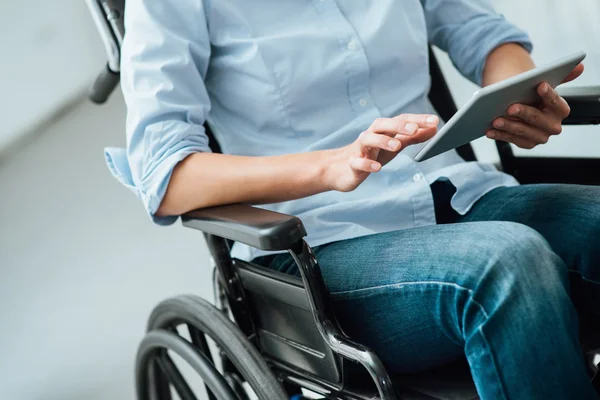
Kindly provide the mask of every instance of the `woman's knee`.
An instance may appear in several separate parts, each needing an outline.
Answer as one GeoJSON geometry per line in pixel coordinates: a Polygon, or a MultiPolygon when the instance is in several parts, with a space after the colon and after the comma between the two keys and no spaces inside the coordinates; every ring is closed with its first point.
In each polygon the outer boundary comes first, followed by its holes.
{"type": "Polygon", "coordinates": [[[527,211],[536,215],[530,221],[536,228],[541,230],[558,252],[563,249],[575,248],[581,251],[590,250],[598,246],[589,246],[590,243],[597,244],[600,239],[600,187],[584,185],[532,185],[525,191],[526,195],[535,196],[531,203],[532,210],[527,211]]]}
{"type": "Polygon", "coordinates": [[[566,278],[566,272],[563,264],[544,237],[534,229],[522,224],[511,222],[490,222],[488,228],[492,232],[487,241],[494,241],[490,245],[492,254],[489,261],[497,268],[501,269],[503,273],[515,274],[524,279],[531,277],[538,279],[544,275],[552,275],[556,272],[561,272],[566,278]]]}
{"type": "Polygon", "coordinates": [[[600,187],[596,186],[560,185],[556,188],[555,196],[557,205],[553,211],[553,219],[557,222],[553,230],[549,235],[557,253],[562,257],[569,269],[576,269],[588,279],[596,280],[600,279],[600,227],[600,187]]]}
{"type": "MultiPolygon", "coordinates": [[[[494,222],[488,227],[496,232],[487,239],[492,241],[490,255],[478,285],[479,292],[483,291],[494,293],[497,299],[509,296],[517,298],[521,297],[531,303],[539,301],[547,301],[552,298],[559,297],[564,300],[564,294],[568,292],[568,274],[566,266],[561,258],[557,256],[543,236],[533,229],[521,224],[508,222],[494,222]]],[[[490,298],[490,293],[485,294],[490,298]]]]}

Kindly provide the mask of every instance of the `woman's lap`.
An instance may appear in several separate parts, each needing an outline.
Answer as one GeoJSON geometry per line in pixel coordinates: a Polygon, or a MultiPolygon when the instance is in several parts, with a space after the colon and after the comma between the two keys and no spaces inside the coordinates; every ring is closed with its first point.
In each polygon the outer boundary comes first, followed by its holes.
{"type": "MultiPolygon", "coordinates": [[[[467,215],[460,217],[457,222],[488,221],[509,221],[526,225],[538,231],[550,244],[552,248],[564,261],[570,270],[579,270],[581,262],[590,267],[600,260],[600,187],[596,186],[539,184],[496,189],[482,198],[467,215]]],[[[584,272],[600,281],[600,269],[594,268],[584,272]]]]}
{"type": "Polygon", "coordinates": [[[572,299],[581,313],[600,314],[600,260],[600,187],[594,186],[542,184],[544,185],[526,185],[515,187],[497,189],[480,200],[467,215],[460,217],[456,222],[491,221],[508,221],[527,225],[541,234],[548,242],[553,251],[563,260],[570,273],[570,280],[572,287],[572,299]]]}
{"type": "MultiPolygon", "coordinates": [[[[467,315],[475,310],[493,310],[506,287],[503,282],[520,281],[519,290],[535,292],[539,285],[549,288],[567,284],[567,268],[579,271],[589,280],[596,279],[600,242],[600,192],[597,188],[560,185],[534,185],[496,189],[487,195],[465,216],[447,216],[445,224],[368,236],[329,244],[314,249],[332,297],[337,317],[349,335],[376,349],[385,361],[399,371],[418,370],[435,366],[455,359],[464,354],[466,324],[479,318],[467,315]],[[539,257],[547,257],[549,262],[537,262],[539,257]]],[[[272,259],[271,267],[290,273],[298,273],[286,255],[272,259]]],[[[590,291],[596,295],[594,283],[590,291]]]]}

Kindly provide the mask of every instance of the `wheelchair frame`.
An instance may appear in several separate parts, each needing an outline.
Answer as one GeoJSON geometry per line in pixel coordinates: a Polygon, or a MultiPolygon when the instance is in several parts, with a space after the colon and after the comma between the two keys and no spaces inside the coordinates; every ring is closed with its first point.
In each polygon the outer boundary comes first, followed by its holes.
{"type": "MultiPolygon", "coordinates": [[[[228,306],[241,330],[249,337],[255,337],[259,335],[251,317],[252,311],[248,309],[246,286],[258,290],[262,287],[269,290],[276,281],[285,286],[287,290],[295,288],[301,297],[304,290],[311,316],[318,331],[333,353],[362,365],[373,380],[381,399],[396,399],[392,382],[383,364],[375,353],[366,347],[354,342],[344,335],[336,321],[326,295],[327,291],[318,263],[308,244],[301,239],[279,247],[288,247],[301,273],[302,281],[298,282],[279,273],[269,271],[239,260],[232,259],[229,255],[229,245],[226,239],[218,236],[206,234],[206,240],[216,266],[217,276],[224,278],[216,284],[215,293],[219,293],[222,287],[228,306]]],[[[263,353],[280,379],[302,387],[308,388],[323,395],[345,395],[359,398],[361,394],[313,375],[308,376],[280,359],[293,358],[285,354],[268,355],[263,353]]],[[[195,218],[185,217],[184,226],[199,228],[195,218]]],[[[341,376],[341,360],[334,360],[338,370],[338,375],[341,376]]],[[[310,365],[314,371],[320,369],[320,365],[310,365]]],[[[306,235],[300,222],[296,227],[306,235]]]]}
{"type": "MultiPolygon", "coordinates": [[[[241,334],[258,350],[276,379],[292,388],[306,388],[330,398],[343,399],[393,399],[415,395],[419,398],[437,398],[430,394],[418,394],[405,385],[400,395],[383,364],[374,352],[348,338],[337,323],[328,296],[328,292],[317,261],[309,246],[303,239],[307,232],[298,218],[242,204],[237,204],[196,210],[182,216],[183,225],[203,232],[215,266],[214,288],[216,305],[220,313],[231,317],[241,334]],[[233,240],[264,250],[273,251],[288,250],[299,268],[301,279],[275,272],[231,257],[230,249],[233,240]],[[370,387],[349,385],[344,376],[345,359],[362,365],[374,384],[370,387]],[[290,323],[302,321],[301,331],[290,340],[286,317],[290,323]]],[[[173,386],[184,400],[196,399],[165,350],[176,351],[203,377],[210,399],[245,399],[240,379],[240,366],[232,362],[236,355],[219,353],[222,373],[217,370],[205,337],[207,320],[198,322],[161,310],[160,304],[151,317],[147,335],[140,347],[136,369],[136,385],[139,399],[171,400],[169,385],[173,386]],[[192,344],[182,340],[175,328],[182,323],[188,324],[192,344]]],[[[539,159],[515,157],[509,144],[496,141],[504,171],[513,175],[523,183],[543,181],[600,184],[600,177],[593,175],[593,171],[600,171],[600,160],[578,159],[539,159]],[[550,169],[557,175],[547,175],[550,169]]],[[[120,47],[125,33],[123,20],[125,0],[86,0],[108,55],[107,66],[91,87],[89,99],[98,104],[104,103],[119,83],[120,47]]],[[[565,124],[600,124],[600,88],[570,90],[566,97],[573,110],[565,124]]],[[[430,71],[432,82],[430,100],[442,118],[447,121],[456,111],[456,106],[434,54],[430,48],[430,71]]],[[[457,150],[466,161],[476,161],[475,153],[469,144],[457,150]]],[[[218,144],[206,125],[212,151],[220,152],[218,144]]],[[[196,309],[210,309],[199,299],[193,299],[196,309]]],[[[460,392],[473,394],[474,386],[469,385],[460,392]]]]}

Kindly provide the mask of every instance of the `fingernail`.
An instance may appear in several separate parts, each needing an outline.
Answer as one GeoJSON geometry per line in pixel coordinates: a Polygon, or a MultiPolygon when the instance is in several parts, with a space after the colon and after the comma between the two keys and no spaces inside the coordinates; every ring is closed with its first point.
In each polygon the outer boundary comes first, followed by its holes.
{"type": "Polygon", "coordinates": [[[542,86],[542,94],[547,94],[549,90],[549,85],[547,83],[542,86]]]}
{"type": "Polygon", "coordinates": [[[437,121],[437,117],[435,116],[428,116],[426,119],[426,123],[429,124],[435,124],[437,121]]]}
{"type": "Polygon", "coordinates": [[[373,170],[377,171],[379,168],[379,164],[375,163],[372,163],[371,166],[373,170]]]}
{"type": "Polygon", "coordinates": [[[502,128],[506,125],[505,124],[504,120],[498,120],[494,122],[494,127],[498,128],[502,128]]]}
{"type": "Polygon", "coordinates": [[[512,111],[511,115],[518,115],[520,112],[521,111],[519,107],[515,107],[512,111]]]}
{"type": "Polygon", "coordinates": [[[394,150],[399,146],[400,142],[397,140],[390,140],[388,143],[388,147],[393,150],[394,150]]]}
{"type": "Polygon", "coordinates": [[[489,131],[487,134],[488,138],[494,139],[493,138],[495,137],[495,133],[493,131],[489,131]]]}
{"type": "Polygon", "coordinates": [[[415,123],[407,123],[405,126],[406,131],[410,134],[414,134],[417,131],[418,127],[415,123]]]}

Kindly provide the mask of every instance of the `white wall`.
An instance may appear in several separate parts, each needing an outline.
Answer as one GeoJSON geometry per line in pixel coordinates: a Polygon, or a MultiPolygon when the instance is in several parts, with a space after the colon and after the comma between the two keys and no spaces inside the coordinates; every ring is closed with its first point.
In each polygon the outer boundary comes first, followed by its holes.
{"type": "Polygon", "coordinates": [[[105,62],[103,48],[85,4],[84,0],[1,0],[0,7],[0,113],[2,121],[0,125],[0,153],[24,134],[31,130],[81,93],[94,78],[105,62]]]}

